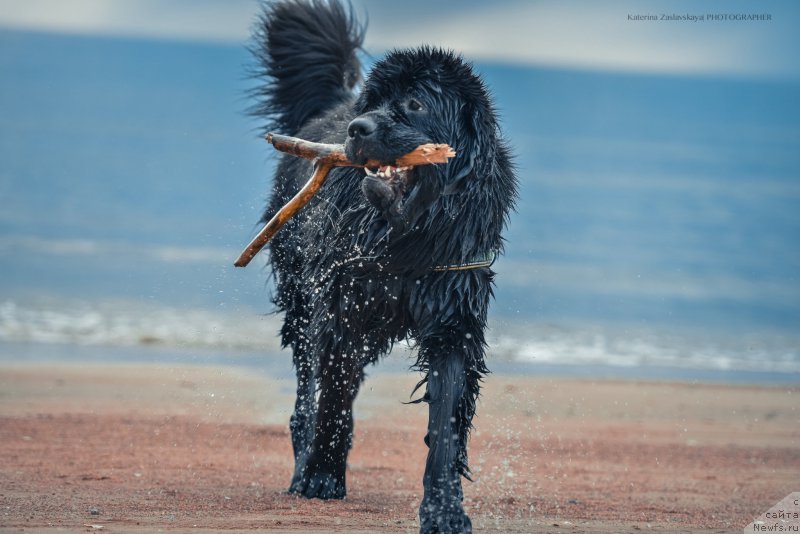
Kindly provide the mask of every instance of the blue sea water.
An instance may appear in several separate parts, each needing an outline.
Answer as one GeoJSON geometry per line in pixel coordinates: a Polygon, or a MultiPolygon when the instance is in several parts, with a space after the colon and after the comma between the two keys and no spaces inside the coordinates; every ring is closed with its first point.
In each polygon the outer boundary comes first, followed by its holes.
{"type": "MultiPolygon", "coordinates": [[[[476,64],[495,95],[505,132],[514,149],[521,183],[519,204],[508,229],[506,255],[497,262],[497,297],[492,309],[493,348],[509,360],[545,364],[636,366],[776,372],[798,377],[800,364],[800,86],[791,81],[591,72],[476,64]]],[[[262,258],[243,271],[231,263],[253,234],[267,193],[273,160],[269,147],[257,137],[258,124],[246,116],[249,57],[243,46],[50,35],[3,30],[0,37],[0,338],[4,342],[104,343],[123,345],[155,342],[168,345],[258,349],[274,347],[275,321],[264,324],[261,314],[270,311],[269,288],[262,258]]]]}

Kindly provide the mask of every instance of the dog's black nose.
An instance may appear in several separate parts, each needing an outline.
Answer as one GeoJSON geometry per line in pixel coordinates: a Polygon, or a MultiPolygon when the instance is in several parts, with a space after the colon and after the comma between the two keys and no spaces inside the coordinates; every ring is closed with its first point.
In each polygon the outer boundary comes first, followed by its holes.
{"type": "Polygon", "coordinates": [[[361,116],[351,121],[348,127],[348,134],[350,138],[354,138],[358,137],[365,138],[371,136],[377,129],[377,123],[372,118],[365,116],[361,116]]]}

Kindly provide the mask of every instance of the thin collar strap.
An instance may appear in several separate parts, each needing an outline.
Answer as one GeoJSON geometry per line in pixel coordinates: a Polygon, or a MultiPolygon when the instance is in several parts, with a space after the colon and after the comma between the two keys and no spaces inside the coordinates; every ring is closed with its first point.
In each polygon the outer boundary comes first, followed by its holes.
{"type": "Polygon", "coordinates": [[[492,250],[484,254],[477,256],[466,262],[460,264],[436,266],[431,269],[436,272],[456,271],[483,268],[492,266],[496,260],[498,255],[497,250],[492,250]]]}

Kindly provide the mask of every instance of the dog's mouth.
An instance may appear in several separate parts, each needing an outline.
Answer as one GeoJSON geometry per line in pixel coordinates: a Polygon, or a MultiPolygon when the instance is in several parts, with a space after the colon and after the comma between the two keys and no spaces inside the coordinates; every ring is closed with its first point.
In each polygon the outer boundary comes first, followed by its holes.
{"type": "Polygon", "coordinates": [[[404,204],[409,192],[414,187],[413,176],[413,166],[407,165],[385,165],[379,164],[374,166],[368,165],[364,167],[365,176],[361,183],[362,192],[370,204],[382,212],[385,217],[391,221],[400,219],[404,210],[404,204]]]}
{"type": "Polygon", "coordinates": [[[414,167],[412,166],[396,166],[384,165],[386,166],[372,167],[365,167],[365,173],[369,176],[386,180],[392,182],[401,182],[407,185],[414,167]]]}

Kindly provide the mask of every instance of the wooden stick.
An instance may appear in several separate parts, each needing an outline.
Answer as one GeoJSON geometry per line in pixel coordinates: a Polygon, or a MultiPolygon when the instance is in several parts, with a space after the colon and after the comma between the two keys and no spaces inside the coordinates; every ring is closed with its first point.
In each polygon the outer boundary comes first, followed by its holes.
{"type": "MultiPolygon", "coordinates": [[[[276,149],[292,155],[312,160],[315,164],[312,176],[299,192],[270,219],[264,227],[246,247],[234,264],[237,267],[245,267],[281,228],[285,223],[310,201],[322,186],[332,168],[338,166],[363,167],[377,167],[385,165],[372,159],[363,165],[358,165],[348,160],[343,145],[317,143],[278,134],[269,133],[266,138],[276,149]]],[[[424,144],[398,159],[393,165],[398,167],[443,163],[455,156],[455,152],[447,144],[424,144]]]]}
{"type": "Polygon", "coordinates": [[[237,267],[246,267],[252,259],[269,241],[291,217],[311,200],[323,184],[332,166],[329,162],[315,164],[313,175],[298,193],[270,219],[264,227],[248,245],[234,264],[237,267]]]}
{"type": "MultiPolygon", "coordinates": [[[[269,133],[265,138],[275,149],[292,155],[312,160],[324,160],[329,162],[334,166],[365,167],[376,168],[387,164],[372,160],[360,166],[348,160],[345,154],[343,145],[318,143],[279,134],[269,133]]],[[[397,159],[391,166],[410,166],[430,164],[445,163],[451,158],[455,156],[453,149],[447,144],[423,144],[397,159]]]]}
{"type": "Polygon", "coordinates": [[[275,149],[288,154],[310,160],[326,160],[338,166],[353,166],[346,157],[343,145],[337,144],[326,144],[313,142],[298,138],[272,133],[268,133],[266,137],[267,142],[273,145],[275,149]]]}

